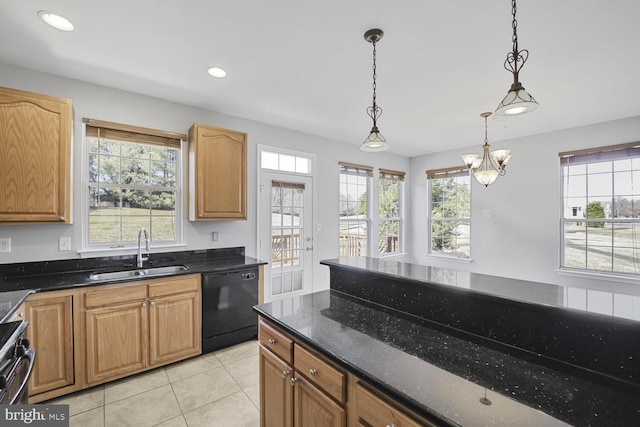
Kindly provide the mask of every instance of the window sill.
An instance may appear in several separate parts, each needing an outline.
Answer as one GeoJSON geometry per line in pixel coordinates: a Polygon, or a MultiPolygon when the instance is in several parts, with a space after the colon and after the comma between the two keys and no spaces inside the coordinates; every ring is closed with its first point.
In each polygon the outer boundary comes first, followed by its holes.
{"type": "MultiPolygon", "coordinates": [[[[99,248],[85,248],[77,251],[81,258],[105,256],[132,255],[137,253],[137,247],[126,246],[128,247],[117,247],[113,248],[109,247],[99,248]]],[[[188,246],[185,244],[168,244],[166,245],[156,245],[150,246],[150,250],[149,253],[154,253],[169,252],[175,250],[183,250],[188,246]]],[[[143,250],[144,254],[148,252],[143,250]]]]}
{"type": "Polygon", "coordinates": [[[616,275],[614,274],[608,274],[604,272],[593,272],[570,270],[558,268],[556,271],[558,275],[575,277],[591,279],[596,280],[604,280],[623,283],[640,284],[640,276],[636,277],[616,275]]]}
{"type": "Polygon", "coordinates": [[[442,260],[451,261],[460,263],[469,264],[473,262],[473,259],[469,258],[464,258],[452,256],[443,255],[439,255],[430,253],[428,253],[424,255],[426,258],[430,258],[442,260]]]}

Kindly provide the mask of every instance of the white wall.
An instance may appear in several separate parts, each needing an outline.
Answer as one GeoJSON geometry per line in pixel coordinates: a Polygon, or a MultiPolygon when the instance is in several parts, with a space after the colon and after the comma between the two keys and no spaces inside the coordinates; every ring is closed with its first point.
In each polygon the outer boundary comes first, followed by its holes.
{"type": "MultiPolygon", "coordinates": [[[[321,259],[338,257],[338,224],[339,190],[338,161],[345,161],[398,170],[409,172],[409,158],[383,153],[362,153],[356,145],[342,143],[274,126],[141,95],[38,72],[0,63],[0,86],[72,99],[74,108],[73,187],[74,225],[0,225],[0,238],[12,238],[12,253],[0,253],[0,263],[6,263],[77,258],[82,238],[81,196],[80,179],[82,157],[81,142],[83,117],[175,132],[186,133],[194,121],[248,133],[248,221],[221,221],[198,223],[184,222],[184,239],[188,250],[237,246],[244,246],[248,256],[256,256],[257,170],[256,146],[260,144],[317,154],[317,168],[314,185],[317,193],[317,217],[314,222],[322,223],[322,232],[316,232],[314,258],[316,266],[321,259]],[[58,240],[59,236],[71,236],[73,250],[69,252],[58,252],[58,240]],[[211,242],[211,231],[219,231],[219,241],[211,242]]],[[[315,290],[328,287],[328,268],[317,267],[315,290]]],[[[363,130],[363,140],[368,130],[365,126],[363,130]]]]}
{"type": "MultiPolygon", "coordinates": [[[[507,174],[486,188],[472,178],[471,251],[472,263],[466,263],[428,256],[427,221],[426,170],[463,164],[459,155],[469,152],[481,154],[481,132],[477,144],[461,150],[453,150],[411,159],[411,232],[413,236],[411,254],[421,262],[448,268],[453,268],[480,273],[542,282],[623,292],[632,291],[638,285],[557,274],[559,255],[559,170],[558,153],[577,149],[640,141],[640,116],[625,119],[531,136],[493,144],[491,149],[510,148],[513,156],[507,168],[507,174]],[[484,218],[482,214],[488,208],[491,212],[491,218],[484,218]]],[[[489,120],[489,140],[492,127],[497,128],[497,122],[489,120]]]]}

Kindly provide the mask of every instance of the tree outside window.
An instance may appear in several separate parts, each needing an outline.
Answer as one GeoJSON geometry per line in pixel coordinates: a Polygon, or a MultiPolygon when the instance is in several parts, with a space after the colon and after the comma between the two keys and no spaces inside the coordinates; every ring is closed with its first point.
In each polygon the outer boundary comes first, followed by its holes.
{"type": "Polygon", "coordinates": [[[340,194],[339,217],[340,225],[339,236],[340,256],[367,256],[368,252],[369,228],[370,219],[368,206],[370,182],[373,168],[367,166],[355,165],[347,163],[340,163],[340,194]]]}
{"type": "Polygon", "coordinates": [[[434,254],[465,258],[470,258],[470,216],[471,212],[470,199],[470,177],[465,169],[454,168],[426,172],[429,179],[429,203],[430,213],[429,217],[430,227],[430,252],[434,254]]]}
{"type": "Polygon", "coordinates": [[[402,215],[401,208],[401,197],[403,188],[404,172],[400,172],[383,169],[381,168],[379,182],[379,195],[378,199],[379,211],[379,243],[378,247],[380,255],[388,255],[400,252],[401,248],[402,215]]]}
{"type": "MultiPolygon", "coordinates": [[[[177,199],[179,194],[179,140],[171,144],[136,142],[134,133],[129,132],[121,139],[117,137],[121,134],[87,125],[86,140],[88,151],[88,207],[87,242],[89,246],[104,247],[123,247],[136,245],[138,230],[143,227],[149,230],[151,243],[177,243],[179,231],[176,207],[181,205],[177,199]],[[103,133],[109,136],[103,138],[103,133]]],[[[150,137],[142,135],[139,139],[146,141],[150,137]]]]}

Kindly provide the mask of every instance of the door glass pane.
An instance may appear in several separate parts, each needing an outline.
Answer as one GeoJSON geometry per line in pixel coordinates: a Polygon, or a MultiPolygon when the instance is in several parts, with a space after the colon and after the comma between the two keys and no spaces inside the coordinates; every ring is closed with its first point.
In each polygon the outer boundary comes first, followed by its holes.
{"type": "Polygon", "coordinates": [[[304,243],[301,238],[303,189],[297,188],[295,184],[280,183],[272,185],[271,196],[271,209],[272,261],[271,265],[272,271],[272,295],[281,295],[302,289],[302,254],[301,245],[304,243]]]}

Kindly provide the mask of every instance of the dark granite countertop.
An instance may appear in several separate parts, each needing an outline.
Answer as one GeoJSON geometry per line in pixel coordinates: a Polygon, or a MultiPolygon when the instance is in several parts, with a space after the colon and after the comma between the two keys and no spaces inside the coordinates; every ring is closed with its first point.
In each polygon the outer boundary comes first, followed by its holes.
{"type": "MultiPolygon", "coordinates": [[[[355,271],[365,271],[387,277],[395,277],[408,279],[472,291],[479,294],[483,294],[515,301],[573,309],[591,311],[601,314],[605,314],[585,304],[589,287],[580,288],[495,276],[407,262],[400,259],[384,259],[364,257],[344,257],[334,259],[322,260],[321,265],[334,266],[355,271]],[[585,297],[576,301],[570,300],[569,295],[573,292],[582,292],[585,297]]],[[[632,287],[628,293],[616,293],[597,290],[600,295],[616,300],[616,305],[620,307],[631,307],[637,305],[640,294],[640,285],[634,292],[632,287]]],[[[634,320],[630,310],[613,310],[607,315],[634,320]]]]}
{"type": "Polygon", "coordinates": [[[559,425],[598,426],[623,426],[640,425],[640,390],[625,383],[618,387],[611,380],[560,362],[553,366],[536,363],[536,356],[515,348],[356,298],[334,290],[330,290],[255,306],[256,311],[278,325],[297,338],[330,357],[411,409],[438,424],[469,426],[554,426],[559,425]]]}
{"type": "MultiPolygon", "coordinates": [[[[132,279],[112,280],[93,280],[89,278],[92,273],[135,269],[135,256],[108,257],[7,264],[0,264],[0,321],[12,314],[13,308],[20,304],[30,293],[116,283],[154,278],[164,276],[140,276],[132,279]],[[3,307],[11,308],[3,316],[3,307]]],[[[172,265],[181,265],[188,268],[171,276],[221,271],[263,265],[267,262],[244,255],[244,247],[220,249],[188,251],[155,254],[151,254],[150,259],[144,263],[144,268],[172,265]]]]}

